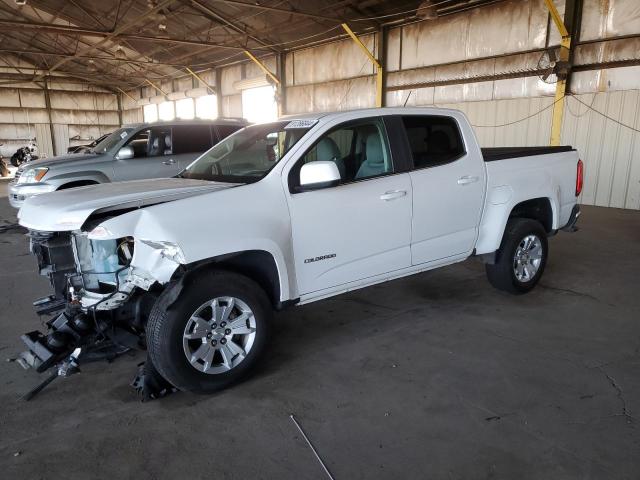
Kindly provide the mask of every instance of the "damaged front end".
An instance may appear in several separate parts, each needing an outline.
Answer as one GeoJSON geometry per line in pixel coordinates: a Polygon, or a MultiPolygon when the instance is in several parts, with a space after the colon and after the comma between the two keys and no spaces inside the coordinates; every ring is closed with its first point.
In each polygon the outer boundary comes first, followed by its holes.
{"type": "MultiPolygon", "coordinates": [[[[40,274],[49,278],[53,291],[51,295],[33,302],[38,315],[49,315],[45,332],[34,331],[21,336],[28,349],[15,360],[25,368],[32,368],[39,372],[51,371],[50,376],[24,398],[29,399],[55,378],[77,372],[81,363],[102,359],[110,360],[132,349],[145,349],[145,326],[152,307],[163,288],[183,261],[179,247],[163,242],[137,240],[130,236],[116,238],[105,228],[88,221],[81,230],[69,232],[55,232],[29,231],[30,249],[37,259],[40,274]]],[[[147,365],[140,368],[140,373],[133,384],[145,399],[157,397],[174,390],[147,361],[147,365]]]]}

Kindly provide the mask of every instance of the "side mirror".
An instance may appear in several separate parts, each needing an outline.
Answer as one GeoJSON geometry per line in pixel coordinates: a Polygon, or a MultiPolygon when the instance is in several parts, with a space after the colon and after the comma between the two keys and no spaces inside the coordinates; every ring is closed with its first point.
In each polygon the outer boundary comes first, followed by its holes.
{"type": "Polygon", "coordinates": [[[329,161],[315,161],[303,165],[300,171],[300,190],[305,191],[325,188],[337,185],[341,179],[340,173],[335,162],[329,161]]]}
{"type": "Polygon", "coordinates": [[[134,158],[134,151],[132,147],[130,146],[125,146],[121,148],[120,149],[115,158],[118,160],[125,160],[129,159],[134,158]]]}

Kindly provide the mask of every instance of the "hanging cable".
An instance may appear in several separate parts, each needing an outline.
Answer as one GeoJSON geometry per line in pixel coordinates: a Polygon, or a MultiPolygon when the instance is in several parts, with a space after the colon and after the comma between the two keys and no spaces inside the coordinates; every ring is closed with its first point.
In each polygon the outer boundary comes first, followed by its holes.
{"type": "Polygon", "coordinates": [[[502,124],[492,125],[482,125],[470,124],[475,128],[491,128],[504,127],[516,124],[527,120],[538,115],[551,108],[557,103],[563,100],[563,98],[556,100],[547,106],[538,111],[523,118],[513,121],[502,124]]]}
{"type": "MultiPolygon", "coordinates": [[[[581,100],[575,96],[570,97],[576,100],[576,101],[585,106],[590,110],[615,123],[621,126],[629,129],[635,132],[640,133],[640,129],[635,128],[616,119],[594,108],[581,100]]],[[[594,97],[595,99],[595,94],[594,97]]]]}
{"type": "MultiPolygon", "coordinates": [[[[415,15],[420,6],[409,10],[393,13],[378,16],[366,17],[352,19],[348,19],[349,22],[354,22],[369,21],[388,18],[392,17],[405,15],[411,13],[415,15]]],[[[450,0],[442,0],[444,1],[437,2],[430,5],[429,4],[429,8],[437,7],[446,3],[450,3],[450,0]]]]}

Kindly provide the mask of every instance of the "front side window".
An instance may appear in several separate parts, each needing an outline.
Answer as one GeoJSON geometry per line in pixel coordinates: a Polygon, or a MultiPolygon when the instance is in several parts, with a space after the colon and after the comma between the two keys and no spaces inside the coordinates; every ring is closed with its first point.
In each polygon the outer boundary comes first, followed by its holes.
{"type": "Polygon", "coordinates": [[[436,166],[453,161],[461,157],[465,152],[461,134],[455,120],[451,117],[435,116],[421,116],[402,116],[413,159],[415,169],[436,166]]]}
{"type": "Polygon", "coordinates": [[[290,175],[290,187],[296,187],[299,182],[299,173],[302,166],[307,163],[315,161],[331,161],[335,162],[341,177],[341,183],[347,183],[388,174],[393,172],[393,165],[386,134],[382,119],[366,119],[347,123],[337,126],[326,133],[314,144],[294,167],[290,175]]]}
{"type": "Polygon", "coordinates": [[[224,139],[186,168],[179,176],[188,178],[237,183],[251,183],[259,180],[265,176],[283,157],[308,131],[310,127],[297,128],[296,122],[284,121],[249,126],[224,139]]]}
{"type": "Polygon", "coordinates": [[[96,153],[105,153],[110,151],[118,144],[130,134],[133,128],[120,128],[109,135],[98,143],[96,145],[92,150],[96,153]]]}
{"type": "Polygon", "coordinates": [[[133,148],[135,158],[153,157],[160,156],[169,155],[173,154],[172,145],[171,127],[152,127],[140,131],[134,135],[127,145],[133,148]]]}

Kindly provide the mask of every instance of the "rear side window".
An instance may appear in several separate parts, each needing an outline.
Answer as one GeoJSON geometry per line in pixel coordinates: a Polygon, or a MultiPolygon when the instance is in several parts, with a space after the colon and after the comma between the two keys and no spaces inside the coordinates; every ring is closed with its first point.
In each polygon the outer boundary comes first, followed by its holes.
{"type": "Polygon", "coordinates": [[[403,116],[403,121],[412,155],[415,169],[430,167],[452,162],[465,154],[461,133],[456,122],[452,117],[434,116],[403,116]]]}
{"type": "Polygon", "coordinates": [[[209,125],[179,125],[173,127],[173,154],[200,153],[207,151],[212,145],[211,131],[209,125]]]}

